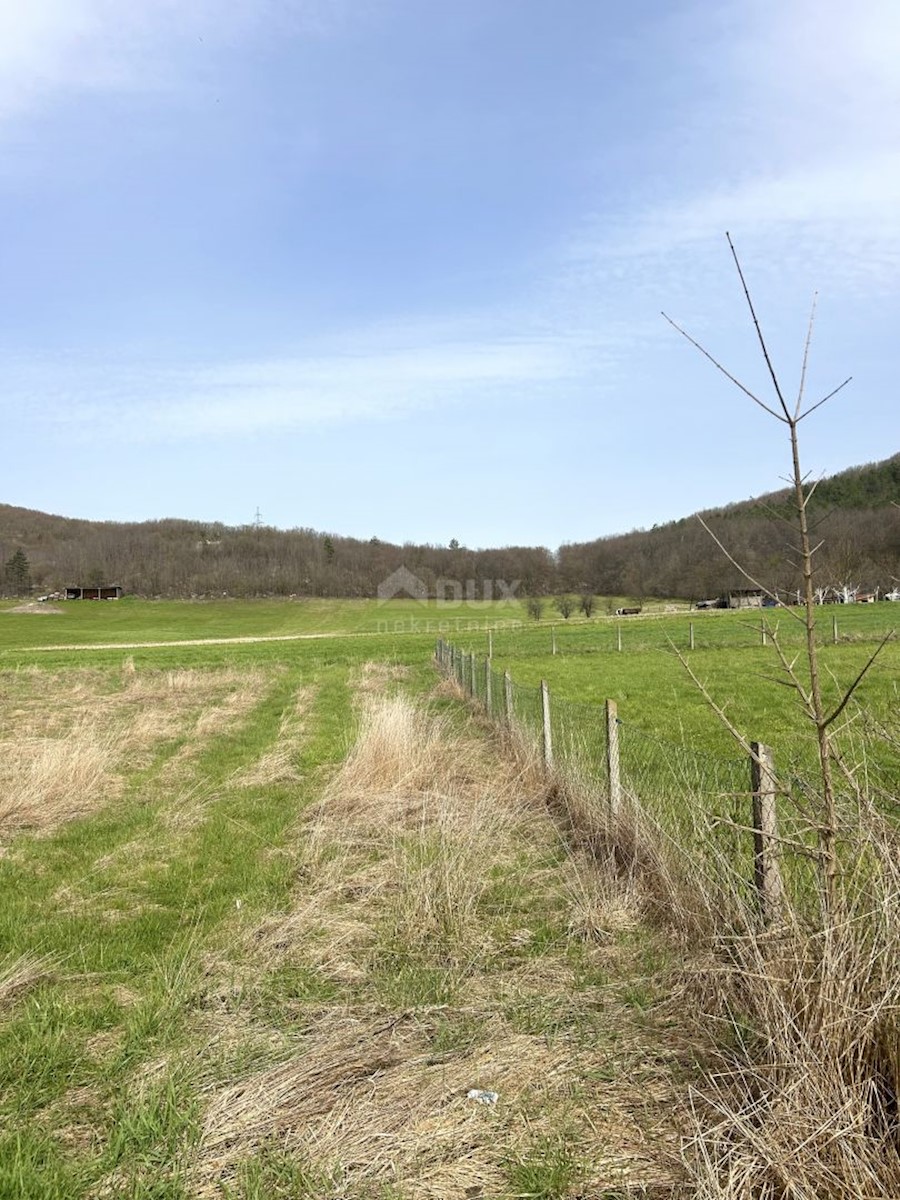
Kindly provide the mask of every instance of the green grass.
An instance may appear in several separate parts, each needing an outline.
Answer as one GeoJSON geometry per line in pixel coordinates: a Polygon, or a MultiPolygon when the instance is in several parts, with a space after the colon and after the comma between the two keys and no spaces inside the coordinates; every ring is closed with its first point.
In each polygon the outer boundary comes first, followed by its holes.
{"type": "MultiPolygon", "coordinates": [[[[773,680],[782,674],[773,647],[760,644],[760,613],[712,612],[687,617],[662,615],[617,621],[605,618],[585,624],[554,625],[558,653],[552,654],[550,626],[544,624],[491,634],[495,671],[509,670],[515,683],[531,689],[546,679],[555,702],[589,707],[571,718],[587,724],[608,698],[616,701],[621,721],[638,731],[715,756],[734,755],[734,740],[713,712],[675,653],[675,647],[745,737],[784,747],[793,756],[797,739],[811,733],[794,694],[773,680]],[[695,649],[690,651],[688,625],[695,624],[695,649]],[[622,630],[622,651],[618,651],[616,630],[622,630]]],[[[831,643],[830,609],[823,609],[820,655],[826,697],[833,705],[854,679],[881,637],[900,623],[900,612],[891,604],[853,606],[838,613],[841,640],[831,643]]],[[[873,713],[891,714],[900,699],[900,642],[892,641],[884,649],[858,694],[858,700],[873,713]]],[[[765,614],[794,659],[801,646],[802,628],[778,610],[765,614]]],[[[483,659],[487,649],[487,634],[468,634],[449,640],[483,659]]]]}
{"type": "Polygon", "coordinates": [[[583,1171],[571,1147],[564,1139],[544,1138],[536,1141],[525,1154],[510,1160],[507,1165],[507,1176],[511,1194],[516,1197],[528,1198],[532,1200],[560,1200],[570,1194],[570,1189],[583,1171]]]}
{"type": "MultiPolygon", "coordinates": [[[[55,965],[51,975],[0,1017],[0,1126],[10,1130],[0,1146],[0,1196],[79,1197],[106,1179],[114,1181],[114,1195],[176,1197],[184,1193],[178,1163],[198,1132],[197,1090],[206,1067],[190,1058],[198,1002],[205,992],[205,960],[225,952],[238,932],[288,904],[293,884],[292,837],[299,811],[317,794],[329,769],[343,757],[354,729],[347,674],[370,646],[329,656],[305,651],[316,643],[301,643],[277,664],[268,652],[242,660],[273,669],[261,700],[241,724],[206,742],[174,795],[165,771],[185,740],[168,741],[148,766],[132,775],[120,800],[38,839],[23,833],[10,840],[0,863],[0,962],[31,953],[50,956],[55,965]],[[236,788],[235,772],[273,745],[281,718],[301,685],[312,695],[304,740],[297,754],[297,781],[287,786],[236,788]],[[203,806],[197,821],[178,829],[178,793],[203,806]],[[71,1148],[72,1130],[83,1126],[94,1131],[71,1148]]],[[[298,992],[300,980],[290,976],[270,981],[271,1002],[298,992]]],[[[253,1195],[256,1186],[248,1176],[243,1193],[253,1195]]],[[[224,661],[216,654],[209,669],[224,661]]]]}
{"type": "MultiPolygon", "coordinates": [[[[413,917],[371,916],[371,939],[360,952],[363,977],[346,977],[313,957],[318,931],[311,926],[285,960],[262,966],[253,959],[250,935],[269,918],[290,912],[304,879],[298,821],[318,799],[352,744],[358,718],[352,683],[360,665],[375,658],[407,666],[402,688],[420,696],[435,684],[431,656],[437,631],[413,623],[444,620],[444,635],[484,651],[484,621],[508,620],[514,609],[480,606],[451,613],[415,604],[287,602],[156,603],[69,604],[61,616],[0,615],[0,695],[12,734],[24,696],[45,697],[48,722],[55,719],[68,685],[89,679],[107,704],[125,691],[124,662],[142,678],[187,668],[262,672],[264,683],[240,721],[194,742],[195,710],[125,771],[123,786],[88,814],[43,833],[0,834],[0,965],[26,955],[49,956],[51,967],[35,984],[0,1009],[0,1196],[66,1200],[97,1195],[174,1200],[189,1196],[206,1095],[294,1052],[315,1014],[364,1006],[428,1014],[422,1061],[450,1062],[491,1042],[498,1021],[518,1035],[595,1051],[651,1023],[670,962],[643,930],[600,948],[572,938],[563,876],[568,856],[559,837],[523,841],[517,852],[480,873],[473,917],[482,933],[472,945],[453,926],[417,939],[413,917]],[[240,773],[275,746],[300,690],[306,698],[290,778],[244,786],[240,773]],[[330,630],[335,636],[293,641],[122,649],[123,643],[205,638],[283,636],[330,630]],[[119,649],[44,651],[44,645],[102,643],[119,649]],[[474,979],[481,982],[478,1003],[469,1002],[474,979]],[[532,970],[542,983],[522,989],[532,970]],[[219,1036],[231,1021],[240,1035],[219,1036]]],[[[549,678],[558,719],[568,702],[596,733],[597,763],[602,759],[601,701],[617,698],[625,732],[639,728],[708,756],[733,756],[732,746],[663,643],[684,635],[684,618],[673,614],[626,625],[622,653],[615,648],[615,624],[606,618],[557,629],[558,655],[549,655],[547,625],[494,631],[495,667],[508,667],[523,690],[549,678]]],[[[763,678],[773,665],[763,647],[740,644],[743,617],[725,613],[709,619],[722,644],[696,648],[690,661],[752,735],[774,743],[797,724],[787,697],[763,678]]],[[[221,1195],[241,1200],[321,1194],[335,1177],[278,1144],[266,1145],[242,1164],[221,1195]]],[[[506,1159],[508,1194],[553,1197],[576,1193],[584,1169],[575,1142],[562,1127],[506,1159]]],[[[392,847],[410,877],[429,879],[441,850],[428,836],[397,835],[392,847]]],[[[866,685],[865,701],[896,706],[897,648],[892,645],[866,685]]],[[[849,642],[824,648],[824,661],[842,682],[852,677],[868,645],[849,642]]],[[[872,638],[875,617],[867,610],[839,615],[849,637],[872,638]]],[[[433,703],[457,731],[471,730],[462,707],[445,695],[433,703]]],[[[593,1068],[619,1080],[618,1066],[593,1068]]],[[[378,1187],[358,1195],[390,1195],[378,1187]]]]}
{"type": "MultiPolygon", "coordinates": [[[[60,719],[52,698],[78,686],[114,707],[129,678],[160,678],[185,668],[263,672],[261,690],[239,721],[198,740],[190,732],[200,701],[183,709],[183,726],[125,765],[123,786],[92,812],[40,834],[0,832],[0,964],[28,955],[47,956],[51,966],[36,983],[0,1008],[0,1194],[33,1200],[81,1200],[93,1195],[180,1200],[189,1196],[207,1095],[293,1053],[316,1014],[354,1010],[424,1014],[422,1062],[441,1065],[491,1044],[499,1020],[511,1034],[588,1046],[605,1038],[595,992],[618,996],[627,986],[605,959],[602,970],[591,949],[570,946],[561,876],[567,856],[555,835],[485,873],[471,917],[484,929],[472,946],[452,924],[419,938],[412,910],[369,914],[372,935],[359,952],[360,976],[347,979],[315,960],[317,929],[311,926],[281,961],[255,961],[252,932],[292,909],[303,880],[299,824],[351,747],[358,717],[352,682],[362,663],[375,659],[407,666],[402,688],[416,696],[432,689],[434,631],[403,630],[347,636],[348,627],[385,618],[371,605],[331,606],[331,614],[292,604],[174,605],[129,602],[68,607],[61,618],[0,614],[0,680],[9,731],[26,697],[46,697],[48,718],[60,719]],[[262,636],[312,628],[314,620],[344,630],[333,637],[290,642],[45,652],[39,646],[59,642],[178,640],[201,636],[262,636]],[[290,779],[244,786],[240,774],[275,747],[300,690],[305,698],[290,779]],[[553,963],[551,994],[520,994],[518,978],[553,963]],[[469,996],[476,982],[490,1001],[471,1007],[469,996]]],[[[261,1146],[222,1184],[222,1200],[317,1195],[339,1185],[335,1174],[276,1143],[261,1146]]],[[[508,1159],[509,1192],[527,1186],[537,1195],[562,1196],[580,1173],[557,1137],[541,1165],[538,1148],[508,1159]]],[[[441,852],[439,841],[410,834],[393,843],[402,871],[394,895],[437,869],[441,852]]],[[[402,1180],[346,1188],[349,1196],[405,1195],[402,1180]]],[[[434,702],[459,734],[468,728],[465,710],[446,696],[434,702]]],[[[419,607],[397,605],[401,622],[419,607]]]]}
{"type": "MultiPolygon", "coordinates": [[[[476,655],[475,691],[482,702],[486,701],[485,651],[492,647],[492,712],[502,720],[505,710],[503,672],[510,672],[515,719],[539,742],[541,735],[541,680],[549,685],[554,760],[588,777],[601,792],[607,782],[605,701],[615,701],[621,774],[625,788],[673,839],[718,877],[725,862],[746,890],[752,877],[752,844],[744,829],[751,823],[750,759],[713,706],[721,708],[731,726],[747,740],[770,745],[784,793],[779,802],[780,836],[809,846],[813,836],[803,805],[815,807],[820,777],[815,732],[793,688],[782,686],[785,676],[770,637],[777,622],[779,639],[802,681],[805,677],[801,625],[784,612],[675,614],[554,626],[541,625],[461,637],[454,644],[476,655]],[[769,626],[768,645],[761,645],[760,623],[764,616],[769,626]],[[694,623],[694,650],[688,640],[694,623]]],[[[898,707],[900,700],[900,641],[889,640],[832,730],[833,741],[850,771],[867,787],[870,801],[894,816],[900,779],[898,707]]],[[[819,664],[826,707],[835,709],[899,614],[894,604],[851,606],[836,613],[839,639],[834,641],[830,609],[820,612],[819,664]]],[[[793,896],[813,895],[811,860],[792,854],[784,867],[793,896]]],[[[838,771],[835,778],[849,824],[854,820],[856,795],[838,771]]]]}
{"type": "Polygon", "coordinates": [[[38,614],[13,612],[16,601],[0,601],[0,660],[34,647],[249,637],[292,637],[335,634],[383,634],[392,636],[458,634],[473,628],[522,621],[526,615],[520,602],[425,602],[403,599],[381,602],[373,600],[295,600],[149,601],[128,597],[114,602],[61,602],[51,605],[61,612],[38,614]]]}

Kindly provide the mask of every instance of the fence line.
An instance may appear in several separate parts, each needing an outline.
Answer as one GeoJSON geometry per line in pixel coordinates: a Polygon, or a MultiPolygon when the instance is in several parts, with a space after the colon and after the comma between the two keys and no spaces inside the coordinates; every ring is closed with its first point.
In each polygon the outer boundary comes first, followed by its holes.
{"type": "MultiPolygon", "coordinates": [[[[782,646],[802,646],[805,636],[804,627],[777,609],[730,611],[732,619],[722,619],[722,615],[713,613],[675,614],[651,614],[635,618],[610,618],[592,621],[512,623],[484,632],[487,657],[538,657],[600,655],[676,648],[684,652],[736,649],[752,650],[768,646],[776,632],[782,646]]],[[[892,626],[888,619],[872,628],[849,626],[840,631],[836,614],[829,621],[823,613],[818,618],[818,643],[824,645],[877,643],[892,626]]]]}
{"type": "Polygon", "coordinates": [[[722,758],[664,739],[621,718],[613,698],[600,705],[554,699],[545,680],[534,688],[517,684],[508,671],[497,672],[490,657],[464,652],[440,638],[435,647],[435,659],[440,671],[450,678],[499,725],[515,729],[538,748],[546,766],[593,782],[606,802],[608,814],[616,818],[628,804],[642,813],[710,879],[721,874],[725,862],[746,888],[755,888],[757,908],[764,923],[776,918],[791,882],[801,890],[808,886],[809,853],[797,857],[805,862],[805,870],[793,870],[787,880],[782,869],[786,842],[799,846],[809,835],[778,805],[779,791],[771,749],[760,743],[752,743],[749,757],[722,758]]]}

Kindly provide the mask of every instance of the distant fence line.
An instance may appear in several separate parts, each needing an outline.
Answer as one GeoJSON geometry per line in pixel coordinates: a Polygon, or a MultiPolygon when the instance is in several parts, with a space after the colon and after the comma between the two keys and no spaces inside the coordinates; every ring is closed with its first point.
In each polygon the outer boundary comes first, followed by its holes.
{"type": "MultiPolygon", "coordinates": [[[[808,892],[812,876],[810,830],[797,821],[794,808],[778,808],[779,791],[772,749],[760,742],[749,742],[750,755],[719,757],[664,738],[619,717],[616,701],[608,698],[603,706],[553,698],[546,680],[531,688],[514,682],[509,671],[495,671],[493,660],[438,639],[435,649],[435,664],[499,726],[515,730],[538,748],[546,766],[590,782],[603,797],[612,818],[626,805],[633,805],[711,879],[720,876],[724,865],[743,882],[740,886],[755,889],[756,903],[765,921],[777,911],[787,884],[799,894],[808,892]],[[790,869],[782,871],[789,845],[801,851],[790,855],[790,869]]],[[[809,790],[809,784],[794,774],[790,780],[792,790],[809,790]]]]}
{"type": "MultiPolygon", "coordinates": [[[[484,625],[488,657],[533,657],[619,653],[652,649],[705,650],[767,647],[776,632],[782,644],[804,644],[806,627],[778,609],[747,609],[690,613],[645,613],[638,616],[611,616],[593,620],[510,622],[505,627],[484,625]],[[515,651],[507,653],[505,649],[505,635],[515,636],[515,651]]],[[[818,642],[829,645],[880,641],[891,626],[887,621],[882,628],[865,628],[835,611],[818,619],[818,642]]]]}

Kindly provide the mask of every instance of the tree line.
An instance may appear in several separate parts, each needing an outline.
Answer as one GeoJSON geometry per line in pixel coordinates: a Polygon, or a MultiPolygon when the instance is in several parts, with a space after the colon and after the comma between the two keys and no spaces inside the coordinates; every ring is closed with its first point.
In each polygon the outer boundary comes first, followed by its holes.
{"type": "MultiPolygon", "coordinates": [[[[419,579],[428,595],[452,595],[454,585],[468,598],[497,598],[515,584],[516,596],[578,595],[708,598],[747,583],[695,518],[684,518],[657,527],[549,549],[530,545],[471,550],[454,540],[446,546],[358,539],[302,528],[282,530],[260,525],[233,527],[171,519],[138,523],[89,522],[0,505],[0,586],[6,595],[118,583],[128,592],[149,596],[297,596],[372,597],[391,573],[404,566],[419,579]]],[[[900,576],[900,457],[846,472],[818,485],[814,511],[819,579],[830,585],[859,584],[865,589],[896,587],[900,576]]],[[[782,493],[701,514],[744,569],[771,590],[789,594],[799,583],[782,493]]]]}

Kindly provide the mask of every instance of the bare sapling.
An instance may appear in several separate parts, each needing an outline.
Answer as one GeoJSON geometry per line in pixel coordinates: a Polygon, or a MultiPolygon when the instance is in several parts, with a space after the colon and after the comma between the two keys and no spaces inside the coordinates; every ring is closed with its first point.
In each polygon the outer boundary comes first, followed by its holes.
{"type": "MultiPolygon", "coordinates": [[[[804,626],[806,670],[802,678],[778,642],[777,631],[768,631],[778,654],[787,685],[793,689],[804,712],[815,729],[819,769],[819,802],[814,821],[825,915],[833,918],[838,908],[838,819],[835,786],[835,749],[831,731],[879,653],[881,645],[830,710],[823,697],[818,649],[816,640],[815,555],[820,547],[813,545],[808,509],[817,485],[803,471],[800,458],[799,426],[806,418],[842,390],[850,381],[850,377],[815,402],[806,404],[806,380],[816,309],[814,296],[804,347],[799,385],[795,402],[789,403],[775,369],[731,235],[725,233],[776,399],[767,403],[747,387],[666,313],[662,316],[744,394],[787,430],[791,453],[791,471],[787,481],[792,491],[798,539],[795,551],[802,581],[800,613],[792,613],[804,626]]],[[[752,575],[730,553],[701,517],[705,529],[741,574],[765,595],[777,600],[777,596],[752,575]]]]}

